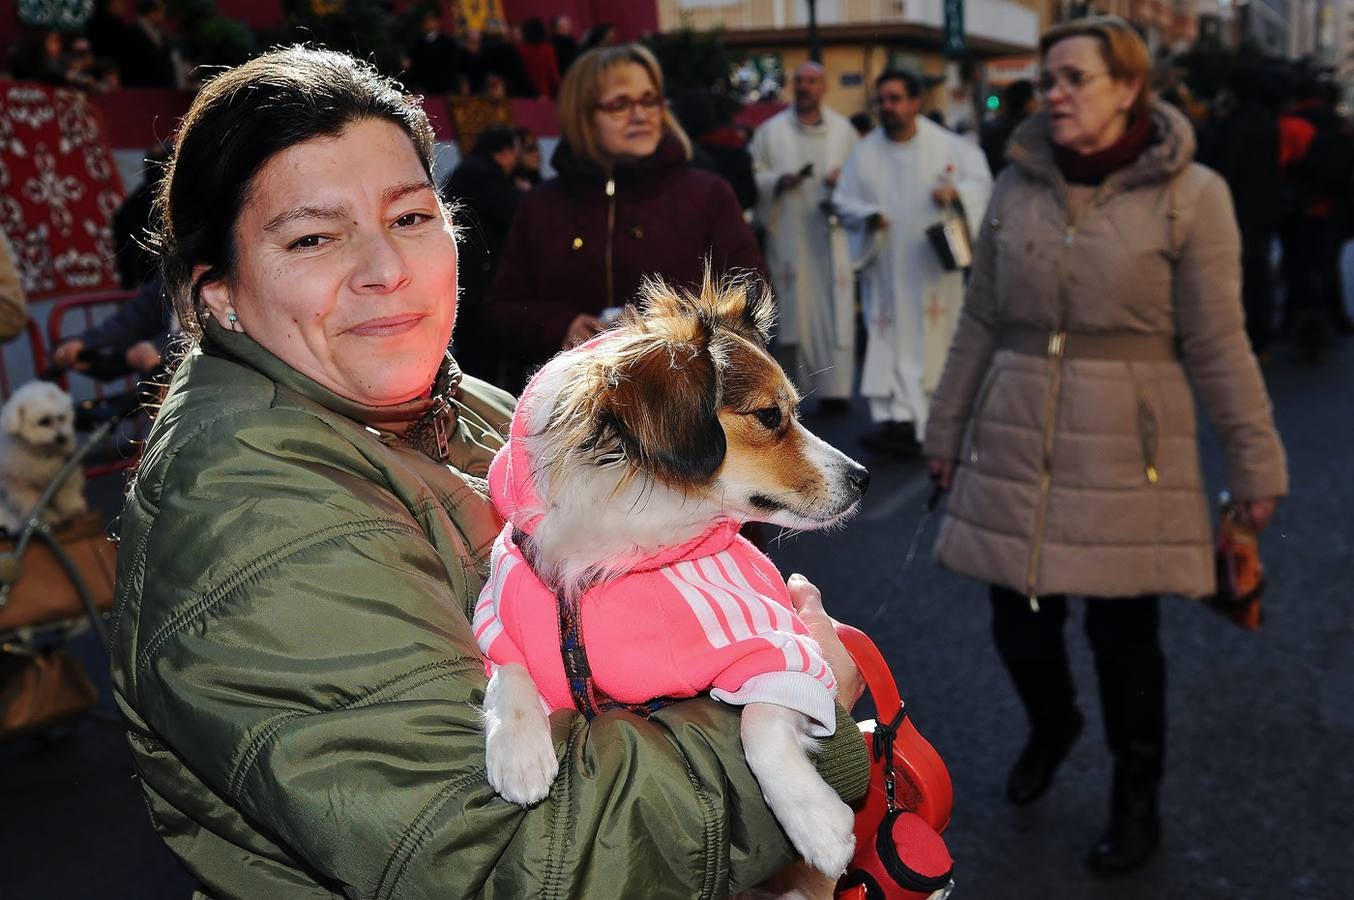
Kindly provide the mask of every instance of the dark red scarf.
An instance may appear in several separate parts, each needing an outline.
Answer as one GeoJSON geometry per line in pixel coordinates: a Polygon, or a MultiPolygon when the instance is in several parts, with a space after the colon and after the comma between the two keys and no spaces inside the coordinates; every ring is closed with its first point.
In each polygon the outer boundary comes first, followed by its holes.
{"type": "Polygon", "coordinates": [[[1113,172],[1128,165],[1138,158],[1153,142],[1155,135],[1150,116],[1140,115],[1130,122],[1123,135],[1112,145],[1102,150],[1089,154],[1081,154],[1069,148],[1054,145],[1054,157],[1058,169],[1069,184],[1084,185],[1099,185],[1113,172]]]}

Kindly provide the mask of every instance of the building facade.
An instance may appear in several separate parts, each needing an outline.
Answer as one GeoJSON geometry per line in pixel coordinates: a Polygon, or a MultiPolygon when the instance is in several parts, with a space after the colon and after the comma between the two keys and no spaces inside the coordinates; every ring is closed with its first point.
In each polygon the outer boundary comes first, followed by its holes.
{"type": "MultiPolygon", "coordinates": [[[[1041,22],[1037,4],[1005,0],[962,0],[966,65],[961,69],[958,87],[953,69],[946,89],[945,0],[816,0],[817,29],[829,85],[825,103],[846,115],[869,110],[872,80],[887,67],[911,68],[927,81],[926,109],[940,109],[953,126],[973,118],[972,88],[981,75],[980,62],[995,58],[1029,56],[1036,48],[1041,22]]],[[[697,30],[722,28],[724,43],[743,68],[760,76],[777,69],[783,79],[809,57],[808,0],[658,0],[659,27],[666,32],[688,27],[697,30]]]]}

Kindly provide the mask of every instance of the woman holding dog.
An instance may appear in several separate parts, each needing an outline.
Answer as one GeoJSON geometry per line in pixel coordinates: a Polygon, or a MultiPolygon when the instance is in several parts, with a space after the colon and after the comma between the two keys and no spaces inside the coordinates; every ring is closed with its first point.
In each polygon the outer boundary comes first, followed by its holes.
{"type": "Polygon", "coordinates": [[[488,300],[488,316],[505,347],[524,366],[538,365],[562,348],[575,346],[602,330],[622,307],[635,301],[643,278],[653,274],[679,286],[699,286],[708,255],[716,277],[732,269],[763,270],[763,261],[754,236],[728,183],[714,174],[690,167],[691,142],[667,107],[662,71],[652,53],[638,44],[603,47],[581,55],[566,71],[558,98],[562,139],[551,161],[559,176],[536,187],[519,205],[488,300]]]}
{"type": "Polygon", "coordinates": [[[1008,800],[1027,805],[1042,796],[1082,727],[1064,643],[1065,594],[1085,596],[1085,629],[1093,650],[1113,771],[1109,823],[1087,858],[1094,872],[1132,869],[1150,857],[1160,840],[1158,796],[1165,758],[1165,664],[1159,637],[1159,595],[1202,596],[1215,590],[1210,517],[1201,479],[1190,382],[1225,446],[1227,485],[1255,526],[1264,527],[1287,488],[1285,459],[1259,368],[1246,339],[1240,295],[1240,246],[1228,188],[1218,175],[1192,162],[1195,141],[1189,121],[1148,93],[1149,52],[1131,26],[1115,17],[1059,25],[1041,39],[1043,110],[1016,130],[981,230],[963,314],[933,402],[925,449],[934,478],[952,493],[935,548],[939,564],[990,583],[994,641],[1031,722],[1029,739],[1008,775],[1008,800]]]}
{"type": "MultiPolygon", "coordinates": [[[[272,51],[207,83],[183,121],[158,203],[163,277],[194,348],[180,363],[162,401],[122,516],[117,605],[112,631],[114,687],[152,818],[166,841],[212,897],[713,896],[755,885],[793,855],[741,754],[738,711],[704,699],[677,703],[644,720],[627,714],[552,717],[561,772],[546,800],[526,810],[500,799],[486,781],[481,717],[485,670],[468,618],[482,586],[491,543],[502,525],[486,496],[485,473],[510,416],[512,397],[460,373],[446,352],[455,319],[456,255],[452,228],[433,185],[431,127],[418,103],[364,64],[338,53],[292,48],[272,51]]],[[[866,787],[869,761],[856,728],[840,709],[841,724],[817,760],[825,779],[850,800],[866,787]]],[[[859,679],[810,587],[799,597],[849,701],[860,695],[859,679]]]]}

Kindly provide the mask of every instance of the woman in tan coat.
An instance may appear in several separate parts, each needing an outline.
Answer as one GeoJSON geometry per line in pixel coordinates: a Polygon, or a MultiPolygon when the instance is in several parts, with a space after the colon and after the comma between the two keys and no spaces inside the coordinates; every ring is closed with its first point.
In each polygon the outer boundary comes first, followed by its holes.
{"type": "Polygon", "coordinates": [[[1203,492],[1190,381],[1226,448],[1228,486],[1255,524],[1263,528],[1287,485],[1285,462],[1265,388],[1242,326],[1239,240],[1228,189],[1220,176],[1192,162],[1194,133],[1182,114],[1151,99],[1144,86],[1151,62],[1140,38],[1123,20],[1101,17],[1058,26],[1041,39],[1043,111],[1016,131],[981,230],[963,315],[932,405],[925,449],[934,478],[953,491],[935,549],[940,565],[991,583],[994,640],[1031,721],[1031,736],[1007,779],[1007,797],[1019,805],[1040,797],[1081,728],[1063,637],[1067,593],[1086,597],[1085,628],[1094,652],[1108,742],[1115,761],[1109,825],[1087,860],[1100,873],[1132,868],[1150,857],[1160,838],[1157,797],[1165,750],[1165,665],[1158,634],[1160,593],[1202,596],[1214,591],[1210,511],[1203,492]]]}

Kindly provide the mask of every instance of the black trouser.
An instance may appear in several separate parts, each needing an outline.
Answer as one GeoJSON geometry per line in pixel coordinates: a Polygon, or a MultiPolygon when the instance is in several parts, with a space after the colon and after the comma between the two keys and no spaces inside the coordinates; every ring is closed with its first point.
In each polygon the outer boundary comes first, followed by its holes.
{"type": "MultiPolygon", "coordinates": [[[[1163,769],[1165,752],[1165,661],[1159,638],[1159,597],[1150,595],[1130,598],[1086,598],[1084,628],[1094,654],[1107,741],[1115,762],[1115,797],[1125,791],[1153,802],[1163,769]]],[[[1063,637],[1068,604],[1064,596],[1040,596],[1038,612],[1032,610],[1028,598],[1007,588],[991,586],[993,636],[998,650],[1035,730],[1055,728],[1075,715],[1075,691],[1063,637]]]]}

